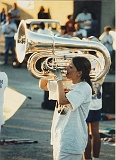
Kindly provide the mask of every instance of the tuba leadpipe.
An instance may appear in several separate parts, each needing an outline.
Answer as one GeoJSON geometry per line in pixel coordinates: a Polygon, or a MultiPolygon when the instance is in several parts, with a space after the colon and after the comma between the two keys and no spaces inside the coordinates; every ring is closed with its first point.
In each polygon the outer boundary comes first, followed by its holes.
{"type": "Polygon", "coordinates": [[[36,78],[46,77],[50,78],[54,78],[54,74],[50,71],[59,68],[64,71],[64,75],[65,77],[65,73],[64,69],[68,64],[67,60],[68,61],[70,61],[72,57],[79,56],[83,56],[89,59],[91,61],[89,62],[95,61],[99,67],[99,70],[91,71],[91,76],[93,81],[96,81],[100,79],[107,74],[108,71],[110,67],[111,62],[110,55],[107,49],[104,45],[99,42],[93,41],[87,41],[70,38],[64,38],[56,37],[52,35],[51,36],[40,34],[33,32],[26,28],[26,24],[24,20],[23,19],[20,23],[17,34],[16,45],[16,50],[17,58],[19,62],[23,62],[24,59],[27,54],[31,54],[27,62],[27,68],[30,73],[36,78]],[[102,63],[94,56],[89,54],[85,54],[86,51],[93,51],[97,52],[98,57],[102,59],[102,63]]]}

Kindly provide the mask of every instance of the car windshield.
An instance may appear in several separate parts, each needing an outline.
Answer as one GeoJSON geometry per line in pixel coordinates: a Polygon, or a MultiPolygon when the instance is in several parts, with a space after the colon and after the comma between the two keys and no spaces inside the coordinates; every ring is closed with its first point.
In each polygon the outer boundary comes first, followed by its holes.
{"type": "MultiPolygon", "coordinates": [[[[44,22],[45,26],[45,28],[51,30],[51,31],[55,31],[59,32],[60,28],[60,24],[55,22],[44,22]]],[[[32,23],[30,26],[30,30],[36,32],[37,32],[37,31],[39,28],[39,23],[32,23]]]]}

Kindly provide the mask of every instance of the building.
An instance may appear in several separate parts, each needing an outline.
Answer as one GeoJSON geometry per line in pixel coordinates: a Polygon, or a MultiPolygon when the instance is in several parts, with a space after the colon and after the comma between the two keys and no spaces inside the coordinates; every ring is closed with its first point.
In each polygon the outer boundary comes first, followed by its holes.
{"type": "Polygon", "coordinates": [[[11,0],[9,1],[5,0],[1,0],[0,3],[0,9],[1,11],[3,7],[5,8],[6,12],[11,8],[13,3],[16,2],[18,6],[18,7],[21,11],[21,19],[36,18],[37,18],[37,13],[38,13],[41,6],[44,6],[45,10],[45,12],[49,12],[51,16],[52,19],[58,20],[61,24],[62,25],[64,25],[67,20],[67,15],[72,14],[74,14],[74,18],[80,12],[81,12],[82,7],[86,5],[88,8],[90,12],[95,12],[96,15],[99,22],[99,34],[101,34],[105,25],[109,25],[113,28],[115,28],[115,0],[75,0],[66,0],[68,1],[62,0],[25,0],[27,1],[19,0],[11,0]]]}

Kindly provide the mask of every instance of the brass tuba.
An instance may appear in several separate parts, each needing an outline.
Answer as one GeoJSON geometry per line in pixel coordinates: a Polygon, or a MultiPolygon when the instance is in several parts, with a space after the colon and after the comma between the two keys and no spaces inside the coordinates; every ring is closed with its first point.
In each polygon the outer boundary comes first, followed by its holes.
{"type": "Polygon", "coordinates": [[[23,19],[20,23],[17,34],[16,41],[16,50],[17,58],[19,62],[23,62],[24,59],[26,55],[30,55],[27,62],[27,67],[29,72],[36,78],[46,77],[50,79],[50,78],[54,78],[54,75],[51,70],[55,70],[56,68],[60,68],[62,73],[65,78],[66,76],[66,67],[69,63],[71,59],[72,58],[76,56],[83,56],[89,59],[92,65],[94,64],[94,66],[91,70],[90,77],[91,75],[92,81],[97,81],[99,80],[106,75],[110,67],[111,62],[110,55],[107,49],[104,45],[99,42],[94,41],[82,40],[74,38],[64,38],[56,37],[53,35],[46,35],[40,34],[33,32],[28,29],[27,30],[26,24],[24,20],[23,19]],[[84,53],[89,53],[90,51],[94,51],[96,52],[98,57],[95,56],[91,54],[86,54],[84,53]]]}

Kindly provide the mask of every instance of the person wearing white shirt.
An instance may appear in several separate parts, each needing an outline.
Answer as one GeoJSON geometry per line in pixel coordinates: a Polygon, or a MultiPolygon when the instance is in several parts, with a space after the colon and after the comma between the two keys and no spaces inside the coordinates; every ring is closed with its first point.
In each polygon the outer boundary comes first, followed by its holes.
{"type": "Polygon", "coordinates": [[[113,57],[113,51],[114,53],[113,45],[114,39],[112,35],[110,34],[111,28],[110,26],[105,26],[104,29],[104,31],[99,38],[99,39],[103,45],[107,48],[110,54],[111,60],[111,64],[110,68],[109,73],[113,73],[113,69],[114,71],[113,66],[113,60],[114,62],[113,57]]]}
{"type": "Polygon", "coordinates": [[[66,77],[70,81],[66,83],[63,79],[60,69],[57,69],[54,73],[56,77],[56,81],[51,81],[44,78],[40,79],[39,86],[42,89],[49,91],[49,99],[53,99],[57,100],[57,102],[54,113],[53,118],[51,130],[51,145],[53,145],[53,159],[56,160],[72,160],[70,159],[77,160],[82,160],[82,155],[85,150],[87,143],[88,134],[87,133],[87,127],[86,120],[88,113],[89,109],[88,107],[91,101],[93,91],[92,88],[92,84],[90,80],[89,74],[91,69],[91,65],[89,60],[87,58],[83,57],[74,57],[67,68],[67,72],[66,77]]]}
{"type": "Polygon", "coordinates": [[[67,32],[66,34],[66,26],[61,26],[60,31],[60,33],[56,34],[55,37],[70,38],[71,38],[71,34],[70,36],[67,32]]]}
{"type": "Polygon", "coordinates": [[[13,3],[12,8],[7,12],[10,13],[11,13],[12,18],[13,22],[17,25],[17,29],[18,28],[20,21],[20,11],[17,6],[17,3],[13,3]]]}
{"type": "MultiPolygon", "coordinates": [[[[99,122],[101,119],[102,100],[102,85],[104,81],[105,77],[105,76],[103,77],[99,80],[95,82],[92,82],[95,94],[94,92],[94,95],[92,97],[92,101],[90,102],[89,109],[89,113],[87,118],[86,121],[88,125],[88,143],[84,154],[85,160],[91,160],[89,159],[95,160],[99,160],[99,157],[101,145],[101,140],[99,132],[99,122]],[[92,138],[89,137],[91,136],[92,138]]],[[[101,64],[102,67],[102,58],[98,57],[97,52],[93,51],[89,51],[89,54],[91,54],[98,58],[98,60],[101,64]]],[[[92,62],[94,63],[91,63],[91,70],[93,70],[97,67],[99,67],[96,62],[92,62]]],[[[96,40],[97,42],[97,39],[96,40]]]]}
{"type": "Polygon", "coordinates": [[[7,22],[3,25],[2,30],[3,35],[4,33],[5,41],[5,46],[4,59],[4,63],[6,66],[8,59],[8,54],[9,48],[11,50],[12,54],[12,61],[15,62],[16,61],[15,54],[15,43],[14,36],[17,31],[17,27],[15,23],[13,21],[12,23],[11,15],[9,12],[6,16],[6,20],[7,22]]]}
{"type": "Polygon", "coordinates": [[[53,36],[53,33],[49,30],[45,28],[45,25],[42,21],[39,25],[39,29],[38,29],[37,33],[48,35],[53,36]]]}
{"type": "Polygon", "coordinates": [[[111,27],[109,26],[105,26],[104,28],[104,32],[102,34],[99,38],[99,39],[103,45],[107,48],[109,52],[111,57],[112,57],[113,49],[113,40],[114,40],[112,36],[112,35],[109,34],[110,30],[111,32],[111,27]]]}
{"type": "Polygon", "coordinates": [[[75,32],[73,32],[73,37],[77,37],[81,39],[86,38],[87,38],[87,31],[86,30],[81,28],[79,23],[78,23],[76,24],[75,25],[75,32]]]}
{"type": "Polygon", "coordinates": [[[86,21],[88,21],[88,24],[90,22],[91,24],[92,16],[91,18],[91,13],[89,13],[87,7],[84,7],[82,12],[77,15],[75,19],[75,22],[79,23],[81,28],[88,29],[91,27],[89,26],[85,26],[84,23],[86,21]]]}
{"type": "Polygon", "coordinates": [[[3,110],[4,98],[4,92],[6,88],[8,85],[8,78],[6,73],[4,72],[0,72],[0,133],[1,131],[1,126],[5,123],[4,120],[3,110]]]}

